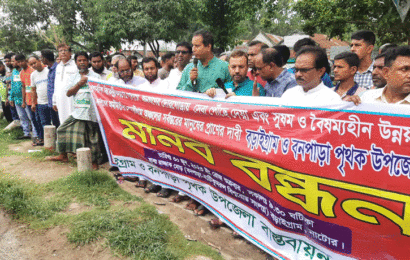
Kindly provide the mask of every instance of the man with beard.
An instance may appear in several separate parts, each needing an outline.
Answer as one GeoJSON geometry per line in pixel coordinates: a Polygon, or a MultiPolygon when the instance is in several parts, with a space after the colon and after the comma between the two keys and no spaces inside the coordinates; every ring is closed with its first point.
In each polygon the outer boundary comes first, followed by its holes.
{"type": "Polygon", "coordinates": [[[283,61],[281,53],[276,50],[272,48],[268,48],[263,50],[255,57],[255,66],[256,72],[263,80],[267,81],[264,87],[267,96],[272,97],[281,97],[283,93],[287,90],[296,86],[297,84],[294,75],[287,70],[282,67],[283,61]]]}
{"type": "Polygon", "coordinates": [[[117,61],[114,66],[117,72],[119,77],[118,82],[124,84],[134,86],[134,87],[139,86],[144,84],[148,85],[149,83],[147,80],[142,77],[136,76],[134,76],[134,74],[132,70],[131,62],[128,60],[124,58],[117,61]]]}
{"type": "Polygon", "coordinates": [[[149,82],[150,86],[155,88],[166,89],[168,88],[168,82],[163,80],[158,77],[158,73],[160,65],[156,59],[152,57],[147,57],[142,60],[142,64],[143,70],[145,77],[149,82]]]}
{"type": "Polygon", "coordinates": [[[67,85],[69,79],[74,75],[78,73],[78,70],[74,60],[71,59],[71,47],[63,43],[64,44],[59,44],[57,48],[61,62],[57,65],[56,72],[53,97],[52,96],[53,107],[57,112],[58,110],[59,120],[61,124],[69,117],[72,112],[73,108],[73,103],[72,98],[67,96],[65,88],[67,85]]]}
{"type": "Polygon", "coordinates": [[[260,91],[256,94],[259,96],[265,96],[265,91],[261,85],[252,81],[247,77],[248,69],[248,57],[246,53],[242,51],[234,51],[229,58],[229,68],[230,74],[232,78],[232,81],[225,83],[225,87],[230,93],[225,97],[228,98],[234,96],[252,96],[254,88],[258,89],[260,91]]]}
{"type": "Polygon", "coordinates": [[[187,42],[181,42],[177,44],[177,49],[175,52],[175,58],[176,64],[169,74],[169,75],[167,79],[169,88],[173,90],[177,89],[179,82],[181,81],[182,73],[188,64],[192,57],[192,45],[187,42]]]}
{"type": "Polygon", "coordinates": [[[232,80],[229,73],[228,63],[217,58],[213,55],[214,40],[212,34],[209,32],[204,30],[200,30],[195,32],[192,39],[193,53],[198,60],[197,66],[193,63],[188,64],[184,70],[179,84],[177,89],[181,90],[204,93],[213,98],[216,94],[216,88],[218,88],[216,81],[219,78],[224,83],[232,80]]]}
{"type": "Polygon", "coordinates": [[[68,158],[67,153],[76,153],[77,148],[89,147],[91,150],[93,169],[98,169],[98,160],[101,153],[99,127],[97,121],[96,112],[93,105],[88,83],[88,77],[94,77],[98,79],[99,75],[89,69],[89,55],[85,52],[77,52],[74,59],[78,70],[70,79],[65,89],[65,92],[68,97],[73,97],[74,105],[73,111],[60,127],[57,129],[57,145],[56,149],[61,155],[48,157],[47,160],[54,161],[68,162],[68,158]]]}
{"type": "Polygon", "coordinates": [[[322,48],[315,46],[305,46],[297,54],[294,68],[295,72],[296,81],[298,85],[288,90],[282,95],[281,99],[286,102],[293,104],[299,104],[310,105],[324,103],[333,104],[341,101],[340,96],[331,89],[324,85],[321,78],[326,71],[326,67],[328,64],[327,56],[325,52],[322,48]]]}
{"type": "Polygon", "coordinates": [[[104,60],[103,55],[99,52],[94,52],[90,54],[91,65],[92,69],[95,73],[99,75],[99,78],[103,80],[107,80],[107,77],[111,72],[104,67],[104,60]]]}

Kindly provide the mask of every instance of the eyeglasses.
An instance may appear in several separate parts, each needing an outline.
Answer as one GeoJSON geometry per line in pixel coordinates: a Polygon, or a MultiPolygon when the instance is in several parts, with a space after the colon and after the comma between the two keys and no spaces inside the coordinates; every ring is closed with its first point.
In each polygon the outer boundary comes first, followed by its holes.
{"type": "Polygon", "coordinates": [[[297,68],[295,67],[294,69],[296,74],[298,72],[302,73],[306,73],[311,70],[315,69],[315,67],[309,68],[297,68]]]}
{"type": "Polygon", "coordinates": [[[117,72],[121,75],[130,73],[133,71],[130,69],[126,70],[117,72]]]}
{"type": "Polygon", "coordinates": [[[267,66],[269,65],[266,65],[262,67],[255,67],[256,72],[257,71],[260,71],[267,66]]]}
{"type": "Polygon", "coordinates": [[[185,55],[189,53],[189,51],[176,51],[175,54],[181,54],[185,55]]]}
{"type": "Polygon", "coordinates": [[[70,50],[66,49],[64,49],[62,50],[57,51],[60,53],[66,52],[70,52],[70,50]]]}

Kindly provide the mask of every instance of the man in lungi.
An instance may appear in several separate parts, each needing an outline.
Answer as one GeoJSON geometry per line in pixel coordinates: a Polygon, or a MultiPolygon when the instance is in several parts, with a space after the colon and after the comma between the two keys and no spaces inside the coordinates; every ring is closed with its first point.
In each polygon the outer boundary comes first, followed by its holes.
{"type": "Polygon", "coordinates": [[[99,127],[97,121],[96,112],[92,103],[91,93],[88,84],[88,77],[92,77],[99,78],[99,75],[89,69],[89,55],[85,52],[79,52],[75,54],[75,62],[78,68],[78,72],[71,77],[67,85],[65,90],[68,97],[72,97],[74,102],[74,107],[73,111],[70,115],[57,130],[57,144],[56,149],[61,155],[46,158],[51,161],[57,161],[68,162],[68,153],[76,153],[77,148],[89,147],[91,150],[93,169],[98,169],[98,160],[101,155],[99,127]]]}

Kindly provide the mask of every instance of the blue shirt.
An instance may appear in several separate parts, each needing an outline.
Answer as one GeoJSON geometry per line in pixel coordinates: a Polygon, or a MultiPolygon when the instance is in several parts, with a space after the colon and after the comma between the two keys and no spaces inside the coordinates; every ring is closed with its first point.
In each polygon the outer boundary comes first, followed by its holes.
{"type": "Polygon", "coordinates": [[[368,89],[372,88],[373,86],[372,73],[374,65],[374,60],[367,70],[362,73],[361,74],[358,70],[356,73],[354,77],[354,81],[361,87],[368,89]]]}
{"type": "MultiPolygon", "coordinates": [[[[245,80],[245,81],[242,82],[238,84],[239,85],[235,87],[233,81],[232,81],[225,83],[225,87],[226,89],[230,89],[238,96],[252,96],[253,87],[254,81],[250,80],[247,76],[245,80]]],[[[260,96],[265,96],[265,91],[261,84],[258,83],[257,86],[259,88],[259,92],[260,96]]]]}
{"type": "Polygon", "coordinates": [[[199,61],[197,66],[198,70],[197,86],[194,88],[190,79],[190,72],[194,65],[193,63],[188,64],[183,71],[181,79],[177,88],[178,90],[182,90],[195,92],[199,92],[203,93],[207,90],[211,88],[218,88],[216,81],[219,77],[223,83],[231,81],[231,78],[228,67],[228,63],[217,58],[214,57],[209,61],[207,66],[202,65],[201,61],[199,61]]]}
{"type": "Polygon", "coordinates": [[[54,85],[56,73],[56,68],[58,64],[56,61],[49,69],[48,77],[47,90],[48,105],[49,107],[53,107],[53,102],[52,98],[54,93],[54,85]]]}
{"type": "Polygon", "coordinates": [[[284,69],[278,77],[272,81],[268,81],[265,85],[266,96],[271,97],[281,97],[285,91],[296,86],[297,84],[295,79],[295,75],[289,72],[288,70],[284,69]]]}

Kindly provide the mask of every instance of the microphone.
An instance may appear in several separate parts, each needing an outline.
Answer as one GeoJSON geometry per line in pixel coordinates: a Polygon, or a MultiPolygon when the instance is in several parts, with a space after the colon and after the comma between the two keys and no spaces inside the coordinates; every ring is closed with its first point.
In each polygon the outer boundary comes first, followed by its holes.
{"type": "MultiPolygon", "coordinates": [[[[196,58],[193,59],[194,68],[197,68],[198,63],[198,59],[196,58]]],[[[192,83],[194,88],[196,88],[197,84],[197,79],[195,79],[192,83]]]]}
{"type": "Polygon", "coordinates": [[[224,94],[228,94],[228,92],[224,86],[224,84],[221,79],[222,78],[218,78],[217,80],[216,78],[216,82],[219,88],[220,88],[226,93],[224,94]]]}

